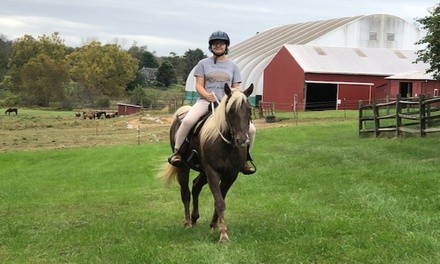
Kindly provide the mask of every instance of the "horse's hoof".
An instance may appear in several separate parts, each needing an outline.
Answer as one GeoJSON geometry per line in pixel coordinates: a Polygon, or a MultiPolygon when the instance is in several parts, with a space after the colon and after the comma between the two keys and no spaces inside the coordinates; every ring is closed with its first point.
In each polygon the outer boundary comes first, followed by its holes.
{"type": "Polygon", "coordinates": [[[218,230],[218,226],[216,225],[212,225],[214,226],[210,226],[210,230],[212,232],[210,233],[215,232],[218,230]]]}
{"type": "Polygon", "coordinates": [[[197,216],[193,216],[191,217],[191,221],[193,225],[197,225],[196,224],[199,218],[198,214],[197,216]]]}
{"type": "Polygon", "coordinates": [[[192,224],[191,223],[187,223],[187,221],[184,225],[185,228],[191,228],[192,226],[192,224]]]}

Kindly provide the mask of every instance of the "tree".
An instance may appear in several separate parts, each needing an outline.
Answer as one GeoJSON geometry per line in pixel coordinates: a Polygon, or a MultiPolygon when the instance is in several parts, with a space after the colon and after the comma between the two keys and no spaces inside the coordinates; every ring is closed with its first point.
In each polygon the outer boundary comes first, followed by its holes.
{"type": "Polygon", "coordinates": [[[182,83],[186,80],[186,76],[185,78],[182,78],[185,64],[184,58],[181,56],[177,56],[176,53],[172,52],[170,52],[170,56],[163,57],[159,58],[159,60],[161,63],[165,61],[167,61],[171,63],[174,69],[176,80],[174,80],[178,83],[182,83]]]}
{"type": "Polygon", "coordinates": [[[154,54],[148,51],[144,51],[141,55],[140,60],[140,68],[146,67],[147,68],[158,68],[159,66],[157,59],[154,54]]]}
{"type": "Polygon", "coordinates": [[[66,56],[70,66],[70,72],[72,80],[79,83],[84,89],[85,95],[93,106],[96,99],[104,95],[113,98],[123,94],[127,84],[134,79],[138,66],[138,60],[134,58],[127,52],[121,50],[120,46],[113,44],[109,44],[102,46],[100,42],[93,42],[66,56]]]}
{"type": "Polygon", "coordinates": [[[30,105],[36,105],[45,107],[49,106],[49,103],[55,101],[62,101],[65,95],[64,91],[64,87],[69,81],[69,77],[68,70],[65,64],[55,60],[44,54],[40,54],[35,58],[30,59],[24,66],[22,70],[22,92],[24,100],[30,105]]]}
{"type": "Polygon", "coordinates": [[[144,75],[143,76],[139,70],[138,70],[135,75],[134,79],[128,83],[127,84],[125,90],[126,91],[133,91],[137,86],[141,86],[145,83],[145,79],[146,79],[144,75]]]}
{"type": "Polygon", "coordinates": [[[128,53],[132,55],[133,57],[137,59],[141,62],[141,57],[144,52],[147,51],[147,46],[137,46],[135,42],[128,50],[128,53]]]}
{"type": "Polygon", "coordinates": [[[10,56],[12,52],[12,41],[7,40],[6,36],[0,34],[0,83],[3,79],[7,72],[7,63],[10,56]]]}
{"type": "Polygon", "coordinates": [[[52,93],[43,93],[39,95],[43,86],[49,87],[46,89],[52,89],[60,93],[59,97],[63,97],[63,91],[62,86],[67,82],[65,72],[67,69],[64,61],[66,52],[66,47],[56,31],[50,36],[43,35],[35,39],[29,35],[25,35],[12,43],[12,52],[8,64],[11,83],[11,91],[19,95],[28,103],[39,105],[45,105],[54,98],[52,93]],[[33,83],[38,83],[38,85],[33,85],[33,83]],[[44,98],[41,96],[49,96],[44,98]],[[42,100],[40,103],[38,100],[42,100]]]}
{"type": "Polygon", "coordinates": [[[189,49],[191,50],[186,51],[184,55],[185,65],[182,78],[185,81],[192,70],[197,64],[200,60],[205,58],[207,57],[203,52],[201,49],[197,49],[193,50],[189,49]]]}
{"type": "Polygon", "coordinates": [[[158,70],[157,77],[157,81],[164,84],[168,88],[171,84],[175,82],[176,78],[175,76],[175,72],[172,64],[168,61],[163,61],[158,70]]]}
{"type": "Polygon", "coordinates": [[[427,34],[419,41],[415,44],[426,44],[426,48],[422,50],[417,51],[418,58],[417,58],[416,62],[420,62],[429,63],[430,67],[427,71],[427,73],[432,73],[435,79],[440,80],[440,4],[438,4],[429,11],[430,15],[426,16],[427,17],[417,19],[416,21],[421,24],[423,29],[427,31],[427,34]]]}
{"type": "Polygon", "coordinates": [[[143,106],[143,107],[148,105],[149,104],[148,99],[146,95],[145,89],[141,86],[139,85],[134,88],[134,89],[130,91],[130,103],[143,106]]]}

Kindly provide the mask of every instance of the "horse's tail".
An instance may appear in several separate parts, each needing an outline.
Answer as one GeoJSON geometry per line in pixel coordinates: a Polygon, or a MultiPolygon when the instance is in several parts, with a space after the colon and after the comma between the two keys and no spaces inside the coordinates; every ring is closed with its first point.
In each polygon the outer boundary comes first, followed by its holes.
{"type": "MultiPolygon", "coordinates": [[[[170,163],[165,163],[162,167],[160,173],[158,174],[158,178],[160,178],[164,180],[166,185],[168,186],[172,184],[172,183],[177,177],[178,172],[178,168],[169,164],[170,163]]],[[[175,112],[172,117],[173,121],[173,124],[171,129],[173,129],[174,122],[179,118],[180,118],[188,112],[191,107],[192,106],[185,105],[180,107],[175,111],[175,112]]],[[[173,142],[173,140],[170,141],[173,142]]]]}
{"type": "Polygon", "coordinates": [[[164,180],[166,185],[169,186],[173,183],[173,181],[177,178],[178,168],[168,163],[165,163],[161,171],[158,176],[158,177],[163,179],[164,180]]]}

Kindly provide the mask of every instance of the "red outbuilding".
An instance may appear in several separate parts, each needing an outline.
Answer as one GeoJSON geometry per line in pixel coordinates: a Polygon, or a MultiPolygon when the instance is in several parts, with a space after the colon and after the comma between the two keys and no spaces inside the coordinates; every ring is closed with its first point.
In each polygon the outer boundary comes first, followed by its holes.
{"type": "Polygon", "coordinates": [[[118,103],[118,114],[121,115],[128,115],[140,112],[142,110],[141,106],[137,105],[128,104],[122,103],[118,103]]]}

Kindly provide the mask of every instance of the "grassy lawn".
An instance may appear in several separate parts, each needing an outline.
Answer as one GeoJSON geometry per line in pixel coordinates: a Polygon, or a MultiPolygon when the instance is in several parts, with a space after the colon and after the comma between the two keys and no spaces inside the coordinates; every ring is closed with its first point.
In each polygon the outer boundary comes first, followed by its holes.
{"type": "MultiPolygon", "coordinates": [[[[253,156],[258,169],[253,176],[240,176],[228,195],[226,216],[231,242],[218,244],[218,233],[209,233],[209,223],[213,208],[213,200],[207,187],[201,193],[201,217],[197,226],[189,229],[183,228],[183,212],[177,184],[168,189],[155,175],[170,152],[167,142],[138,145],[85,147],[49,150],[11,151],[0,154],[0,263],[440,263],[440,221],[439,136],[397,138],[358,138],[356,112],[331,112],[300,113],[298,124],[275,123],[271,128],[258,130],[253,156]]],[[[279,114],[279,118],[286,120],[291,116],[279,114]]]]}

